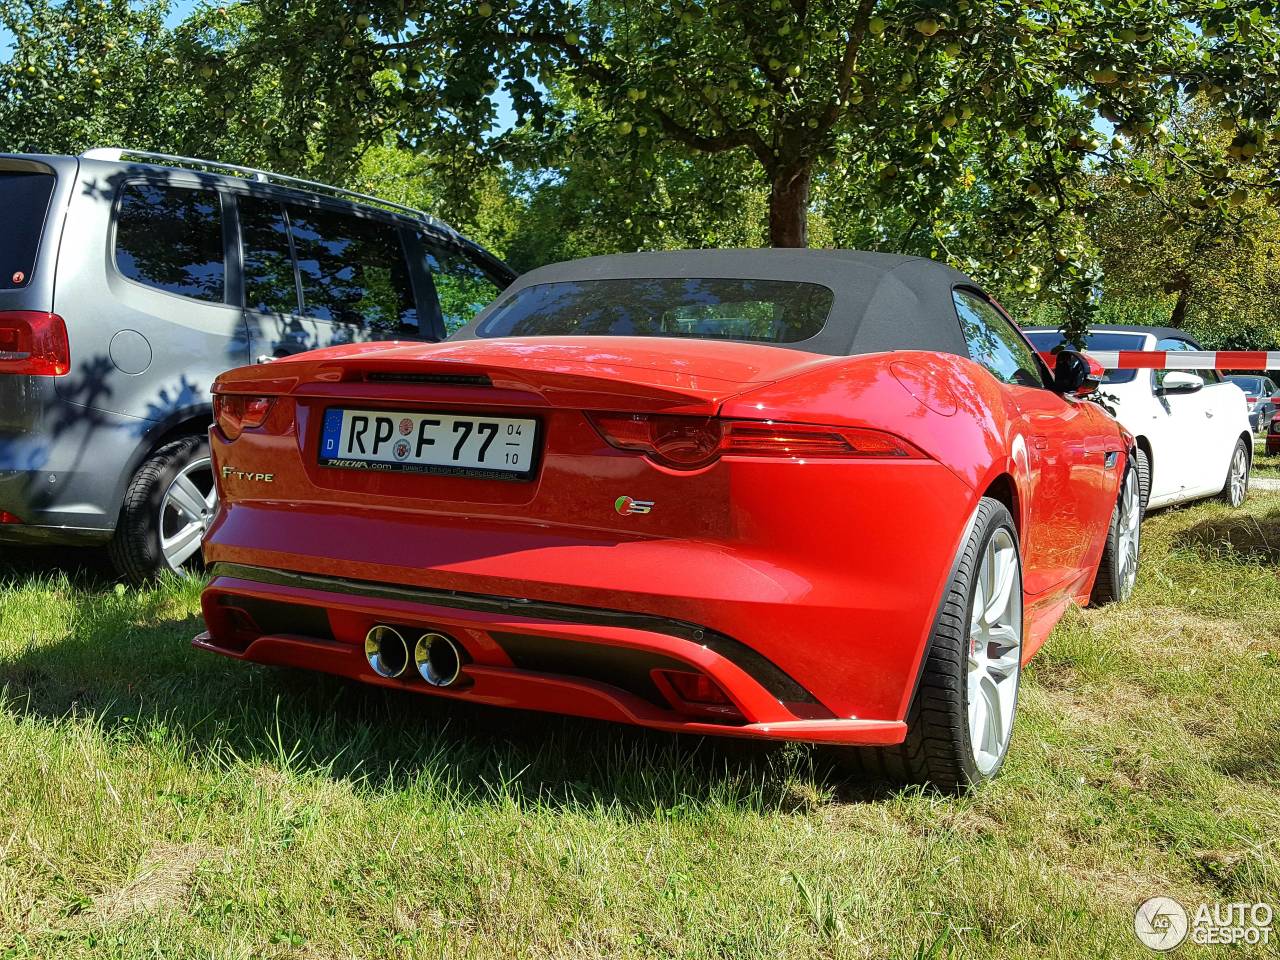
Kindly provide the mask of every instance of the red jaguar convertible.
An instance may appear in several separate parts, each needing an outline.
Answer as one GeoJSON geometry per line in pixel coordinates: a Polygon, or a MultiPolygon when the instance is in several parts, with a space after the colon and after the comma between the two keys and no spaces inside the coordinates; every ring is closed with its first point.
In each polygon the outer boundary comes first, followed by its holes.
{"type": "Polygon", "coordinates": [[[851,760],[889,777],[960,789],[994,776],[1007,754],[1022,668],[1069,604],[1126,598],[1137,574],[1140,511],[1129,435],[1087,395],[1101,372],[1079,353],[1062,352],[1051,372],[999,306],[963,274],[926,259],[854,252],[759,250],[655,253],[595,258],[540,268],[519,279],[459,334],[442,344],[372,343],[330,348],[221,375],[214,387],[217,424],[210,432],[221,505],[203,547],[212,570],[197,647],[244,660],[314,669],[403,690],[686,732],[844,745],[851,760]]]}

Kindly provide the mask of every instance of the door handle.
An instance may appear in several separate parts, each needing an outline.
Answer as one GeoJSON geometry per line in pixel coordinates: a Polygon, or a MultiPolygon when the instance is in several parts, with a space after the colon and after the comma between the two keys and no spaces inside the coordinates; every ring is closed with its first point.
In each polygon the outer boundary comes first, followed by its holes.
{"type": "Polygon", "coordinates": [[[255,363],[262,364],[273,362],[276,358],[272,356],[263,354],[265,355],[260,355],[255,359],[255,363]]]}

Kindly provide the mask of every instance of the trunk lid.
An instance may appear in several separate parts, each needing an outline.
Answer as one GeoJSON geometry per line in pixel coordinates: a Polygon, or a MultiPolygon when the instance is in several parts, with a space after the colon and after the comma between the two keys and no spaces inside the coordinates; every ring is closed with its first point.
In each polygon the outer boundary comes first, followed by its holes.
{"type": "Polygon", "coordinates": [[[719,342],[587,337],[583,338],[477,340],[437,344],[365,344],[322,350],[222,375],[217,392],[280,396],[266,430],[248,432],[226,447],[221,468],[274,474],[271,483],[224,482],[223,494],[234,516],[236,500],[274,501],[284,510],[391,511],[414,514],[431,523],[461,523],[457,536],[486,529],[522,530],[543,538],[553,530],[571,538],[723,535],[728,512],[727,473],[718,467],[692,474],[656,468],[639,454],[610,447],[588,419],[591,411],[714,415],[728,398],[837,358],[770,346],[719,342]],[[527,476],[499,478],[450,473],[351,468],[320,462],[324,421],[337,410],[400,414],[525,418],[537,421],[536,467],[527,476]],[[643,523],[614,510],[620,498],[661,502],[661,512],[643,523]]]}
{"type": "Polygon", "coordinates": [[[729,397],[839,359],[766,345],[676,339],[582,337],[549,339],[527,338],[476,340],[434,344],[362,344],[315,351],[268,365],[236,371],[221,378],[222,388],[230,392],[280,394],[302,397],[411,402],[464,399],[479,406],[526,404],[561,409],[665,412],[710,415],[729,397]]]}

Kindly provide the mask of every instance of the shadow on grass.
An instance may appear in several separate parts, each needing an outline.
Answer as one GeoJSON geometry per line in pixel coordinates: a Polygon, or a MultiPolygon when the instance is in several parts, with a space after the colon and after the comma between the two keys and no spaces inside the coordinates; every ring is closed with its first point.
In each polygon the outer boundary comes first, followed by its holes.
{"type": "Polygon", "coordinates": [[[1280,565],[1280,508],[1261,518],[1245,514],[1235,515],[1202,521],[1177,534],[1173,542],[1178,546],[1191,550],[1208,559],[1218,559],[1225,554],[1237,559],[1275,565],[1280,565]]]}
{"type": "Polygon", "coordinates": [[[88,590],[109,588],[118,579],[107,556],[105,548],[62,546],[17,546],[0,545],[0,589],[10,585],[20,585],[28,581],[47,579],[51,576],[65,576],[72,585],[88,590]]]}
{"type": "Polygon", "coordinates": [[[177,589],[117,590],[97,572],[73,564],[51,573],[47,567],[35,573],[0,562],[0,591],[53,586],[69,613],[70,628],[61,638],[37,637],[15,656],[0,659],[0,696],[7,710],[44,723],[75,716],[93,721],[108,739],[136,740],[180,755],[184,762],[214,769],[235,760],[287,769],[288,773],[358,780],[375,791],[402,788],[417,780],[447,785],[450,795],[473,802],[504,795],[557,808],[608,807],[650,817],[681,807],[728,803],[763,810],[798,810],[833,798],[852,803],[877,800],[891,793],[888,784],[843,781],[827,751],[722,738],[684,737],[600,722],[473,705],[369,686],[315,673],[242,664],[191,649],[190,640],[203,626],[177,589]]]}

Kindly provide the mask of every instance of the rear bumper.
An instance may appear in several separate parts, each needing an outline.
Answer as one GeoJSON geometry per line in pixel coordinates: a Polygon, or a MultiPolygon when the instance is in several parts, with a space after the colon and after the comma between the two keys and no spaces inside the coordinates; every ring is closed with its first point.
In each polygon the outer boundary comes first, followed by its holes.
{"type": "Polygon", "coordinates": [[[117,518],[129,469],[155,423],[100,411],[56,397],[51,383],[38,383],[46,378],[0,375],[0,509],[20,517],[24,524],[0,526],[0,542],[66,544],[101,542],[111,537],[117,518]]]}
{"type": "Polygon", "coordinates": [[[22,524],[0,524],[0,544],[20,546],[101,546],[111,539],[112,533],[111,529],[61,526],[22,524]]]}
{"type": "Polygon", "coordinates": [[[781,669],[744,644],[696,624],[628,613],[496,597],[368,584],[219,563],[201,601],[209,630],[194,639],[194,646],[240,660],[321,671],[387,687],[493,705],[544,711],[625,723],[674,732],[838,744],[884,745],[902,742],[907,730],[902,721],[837,718],[781,669]],[[444,689],[431,687],[411,667],[397,679],[379,676],[369,666],[363,653],[363,637],[376,623],[395,626],[408,637],[427,630],[447,633],[464,649],[468,660],[458,685],[444,689]],[[733,710],[704,720],[677,709],[652,682],[650,671],[663,667],[708,674],[733,702],[733,710]]]}

